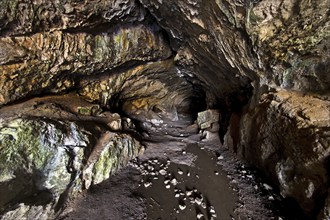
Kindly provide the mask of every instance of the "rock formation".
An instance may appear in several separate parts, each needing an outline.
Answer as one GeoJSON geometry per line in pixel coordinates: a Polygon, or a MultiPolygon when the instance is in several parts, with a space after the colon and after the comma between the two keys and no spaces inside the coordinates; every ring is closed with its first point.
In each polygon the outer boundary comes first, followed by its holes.
{"type": "Polygon", "coordinates": [[[191,121],[195,120],[198,112],[207,108],[219,110],[219,134],[226,147],[233,151],[240,159],[245,160],[257,167],[275,184],[283,197],[294,199],[309,217],[330,218],[329,170],[330,122],[330,76],[329,72],[330,56],[330,0],[277,0],[245,1],[223,0],[202,1],[198,0],[112,0],[75,1],[71,0],[50,1],[0,0],[0,192],[9,196],[0,198],[0,211],[5,219],[29,218],[56,215],[65,199],[80,190],[102,181],[143,150],[140,140],[142,129],[146,132],[161,120],[177,120],[181,113],[190,115],[191,121]]]}

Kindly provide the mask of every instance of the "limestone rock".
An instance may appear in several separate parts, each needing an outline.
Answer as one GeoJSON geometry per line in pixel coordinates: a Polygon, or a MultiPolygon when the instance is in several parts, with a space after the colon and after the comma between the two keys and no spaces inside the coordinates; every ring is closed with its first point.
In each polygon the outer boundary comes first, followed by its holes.
{"type": "MultiPolygon", "coordinates": [[[[26,109],[17,109],[10,113],[5,113],[11,109],[1,109],[0,114],[7,117],[0,117],[0,193],[4,196],[0,196],[0,212],[8,211],[0,219],[31,219],[34,215],[36,219],[51,218],[57,214],[58,209],[67,198],[82,189],[101,182],[127,164],[129,160],[135,157],[143,151],[142,145],[135,139],[129,135],[112,133],[100,128],[106,124],[107,120],[114,121],[114,116],[106,120],[101,116],[88,116],[90,121],[86,122],[86,116],[78,117],[55,108],[44,112],[42,118],[37,115],[44,110],[43,105],[29,109],[30,102],[27,102],[26,109]],[[81,177],[80,172],[91,169],[91,173],[85,172],[81,177]],[[103,134],[99,138],[99,133],[103,134]]],[[[48,104],[47,108],[55,107],[48,104]]],[[[117,119],[121,117],[117,113],[117,119]]],[[[71,99],[73,103],[78,102],[71,99]]],[[[62,99],[62,104],[66,102],[62,99]]]]}
{"type": "Polygon", "coordinates": [[[84,169],[83,173],[83,177],[84,187],[87,189],[92,185],[98,184],[107,179],[113,174],[128,163],[132,159],[137,156],[142,152],[142,147],[140,143],[136,140],[130,136],[125,134],[119,134],[108,132],[106,132],[99,140],[88,159],[87,164],[84,169]]]}
{"type": "Polygon", "coordinates": [[[30,2],[32,1],[10,0],[2,0],[0,3],[0,31],[1,35],[5,34],[10,35],[21,35],[52,30],[75,29],[91,29],[101,25],[109,23],[124,22],[130,22],[143,20],[147,12],[133,0],[120,0],[108,1],[104,0],[78,1],[71,0],[49,1],[45,0],[30,2]]]}
{"type": "Polygon", "coordinates": [[[219,121],[219,112],[216,110],[208,109],[210,110],[202,111],[204,112],[199,112],[197,118],[197,123],[200,129],[211,129],[211,128],[216,126],[215,123],[216,125],[219,121]]]}
{"type": "Polygon", "coordinates": [[[318,96],[305,95],[295,92],[291,92],[280,90],[278,92],[265,94],[261,98],[259,103],[248,111],[242,118],[240,124],[240,131],[238,144],[232,149],[241,157],[256,165],[264,171],[275,183],[279,185],[281,193],[284,197],[293,197],[305,211],[313,216],[317,216],[315,212],[319,211],[318,200],[327,194],[329,181],[327,167],[327,161],[330,154],[330,141],[329,137],[330,121],[330,102],[326,97],[318,96]]]}
{"type": "Polygon", "coordinates": [[[162,37],[161,33],[154,33],[151,28],[143,25],[138,25],[134,27],[120,27],[115,31],[92,34],[84,33],[67,33],[62,31],[58,31],[43,33],[37,33],[29,36],[9,37],[0,37],[0,45],[8,45],[5,47],[19,48],[11,50],[1,51],[1,56],[4,61],[0,67],[0,85],[2,89],[0,93],[0,105],[34,94],[38,94],[41,91],[64,91],[75,86],[78,78],[96,73],[101,73],[113,69],[130,61],[149,61],[155,59],[165,59],[171,55],[171,51],[162,37]],[[16,59],[15,62],[9,62],[18,50],[24,51],[25,59],[16,59]],[[141,50],[141,44],[146,45],[141,50]]]}
{"type": "Polygon", "coordinates": [[[6,121],[1,118],[0,129],[0,167],[1,171],[0,180],[0,190],[2,195],[0,201],[1,211],[29,198],[33,203],[37,203],[45,205],[52,202],[57,202],[60,196],[68,187],[77,176],[77,172],[81,169],[84,150],[89,143],[89,135],[81,128],[74,123],[46,120],[35,118],[25,118],[6,121]]]}
{"type": "Polygon", "coordinates": [[[194,97],[192,85],[177,75],[178,71],[173,64],[173,60],[169,59],[168,60],[140,65],[127,71],[122,72],[88,83],[83,80],[82,85],[87,84],[87,86],[83,86],[79,92],[81,96],[92,102],[97,102],[108,108],[120,108],[131,117],[143,121],[148,121],[157,123],[163,120],[159,116],[172,120],[178,120],[178,114],[190,111],[189,103],[194,97]]]}

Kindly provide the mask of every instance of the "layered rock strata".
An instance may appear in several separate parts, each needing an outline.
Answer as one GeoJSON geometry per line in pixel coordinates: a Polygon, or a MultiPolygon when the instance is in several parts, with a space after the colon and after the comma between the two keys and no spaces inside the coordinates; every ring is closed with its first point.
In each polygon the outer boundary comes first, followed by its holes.
{"type": "Polygon", "coordinates": [[[5,218],[23,218],[24,214],[38,218],[56,212],[54,204],[74,182],[74,170],[84,173],[79,178],[83,187],[98,183],[109,176],[115,166],[111,157],[122,151],[124,162],[133,155],[124,150],[139,145],[133,137],[124,132],[112,133],[132,126],[130,118],[122,125],[120,116],[110,113],[116,111],[142,122],[137,128],[149,129],[164,119],[175,120],[182,113],[195,113],[203,108],[218,109],[220,113],[220,134],[227,132],[224,144],[240,157],[261,169],[273,182],[284,197],[293,198],[310,217],[329,218],[329,136],[330,124],[329,89],[330,37],[329,0],[304,1],[292,0],[273,1],[269,0],[255,1],[216,0],[204,2],[197,0],[157,0],[75,1],[71,0],[47,1],[1,0],[0,5],[0,59],[1,167],[2,184],[7,187],[26,174],[29,180],[26,186],[17,185],[17,189],[32,188],[26,195],[12,193],[9,200],[2,201],[2,210],[9,208],[17,211],[8,212],[5,218]],[[25,199],[37,193],[44,196],[43,203],[28,203],[25,199]],[[92,103],[76,106],[77,94],[92,103]],[[84,162],[67,165],[73,155],[84,162]],[[35,102],[35,97],[56,94],[46,101],[42,99],[35,102]],[[97,130],[96,135],[91,136],[90,125],[97,130]],[[205,98],[206,106],[196,107],[205,98]],[[68,92],[75,94],[66,102],[68,92]],[[121,146],[125,139],[131,144],[121,146]],[[92,174],[94,167],[102,167],[92,174]],[[19,112],[12,110],[19,107],[19,112]]]}

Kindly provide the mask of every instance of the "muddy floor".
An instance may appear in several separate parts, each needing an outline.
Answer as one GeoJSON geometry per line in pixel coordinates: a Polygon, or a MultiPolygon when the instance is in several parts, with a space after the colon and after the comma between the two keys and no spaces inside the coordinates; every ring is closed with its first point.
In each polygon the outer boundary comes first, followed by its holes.
{"type": "Polygon", "coordinates": [[[253,169],[234,159],[230,152],[223,148],[217,135],[209,136],[208,139],[203,139],[201,134],[196,133],[195,127],[187,120],[181,120],[175,123],[171,122],[167,123],[163,121],[154,125],[147,125],[151,128],[145,138],[146,151],[143,155],[130,162],[130,164],[108,180],[98,185],[92,187],[89,191],[81,193],[73,201],[69,201],[63,213],[58,219],[69,220],[92,220],[96,219],[111,220],[137,220],[148,219],[155,220],[159,219],[168,220],[218,219],[222,220],[241,219],[270,219],[283,220],[306,219],[294,205],[285,202],[267,182],[253,169]]]}

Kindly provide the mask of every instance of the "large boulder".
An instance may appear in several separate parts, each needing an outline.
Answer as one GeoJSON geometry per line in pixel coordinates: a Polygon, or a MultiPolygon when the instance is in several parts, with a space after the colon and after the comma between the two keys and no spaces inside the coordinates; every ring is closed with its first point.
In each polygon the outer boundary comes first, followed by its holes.
{"type": "MultiPolygon", "coordinates": [[[[87,122],[78,120],[58,120],[59,115],[65,116],[62,111],[60,115],[55,108],[49,117],[37,117],[32,114],[39,114],[39,111],[24,113],[28,116],[0,118],[0,191],[2,195],[0,199],[0,213],[9,212],[0,219],[31,219],[31,215],[41,220],[43,215],[52,218],[56,215],[68,197],[80,190],[88,188],[92,185],[97,184],[107,179],[119,169],[127,164],[129,160],[139,155],[143,148],[137,140],[125,133],[114,133],[98,127],[103,126],[108,122],[104,119],[87,122]],[[86,176],[86,170],[90,170],[86,176]]],[[[81,117],[86,120],[85,114],[81,117]]]]}
{"type": "Polygon", "coordinates": [[[266,93],[262,95],[258,103],[247,111],[242,117],[238,126],[235,124],[238,120],[232,120],[231,128],[227,134],[226,141],[226,145],[240,157],[245,159],[259,168],[278,186],[282,196],[295,199],[304,211],[315,217],[324,205],[324,199],[328,193],[329,179],[328,171],[330,151],[330,141],[329,137],[330,125],[330,101],[325,96],[317,96],[303,95],[299,93],[280,90],[281,91],[266,93]],[[233,128],[239,129],[236,132],[233,128]]]}

